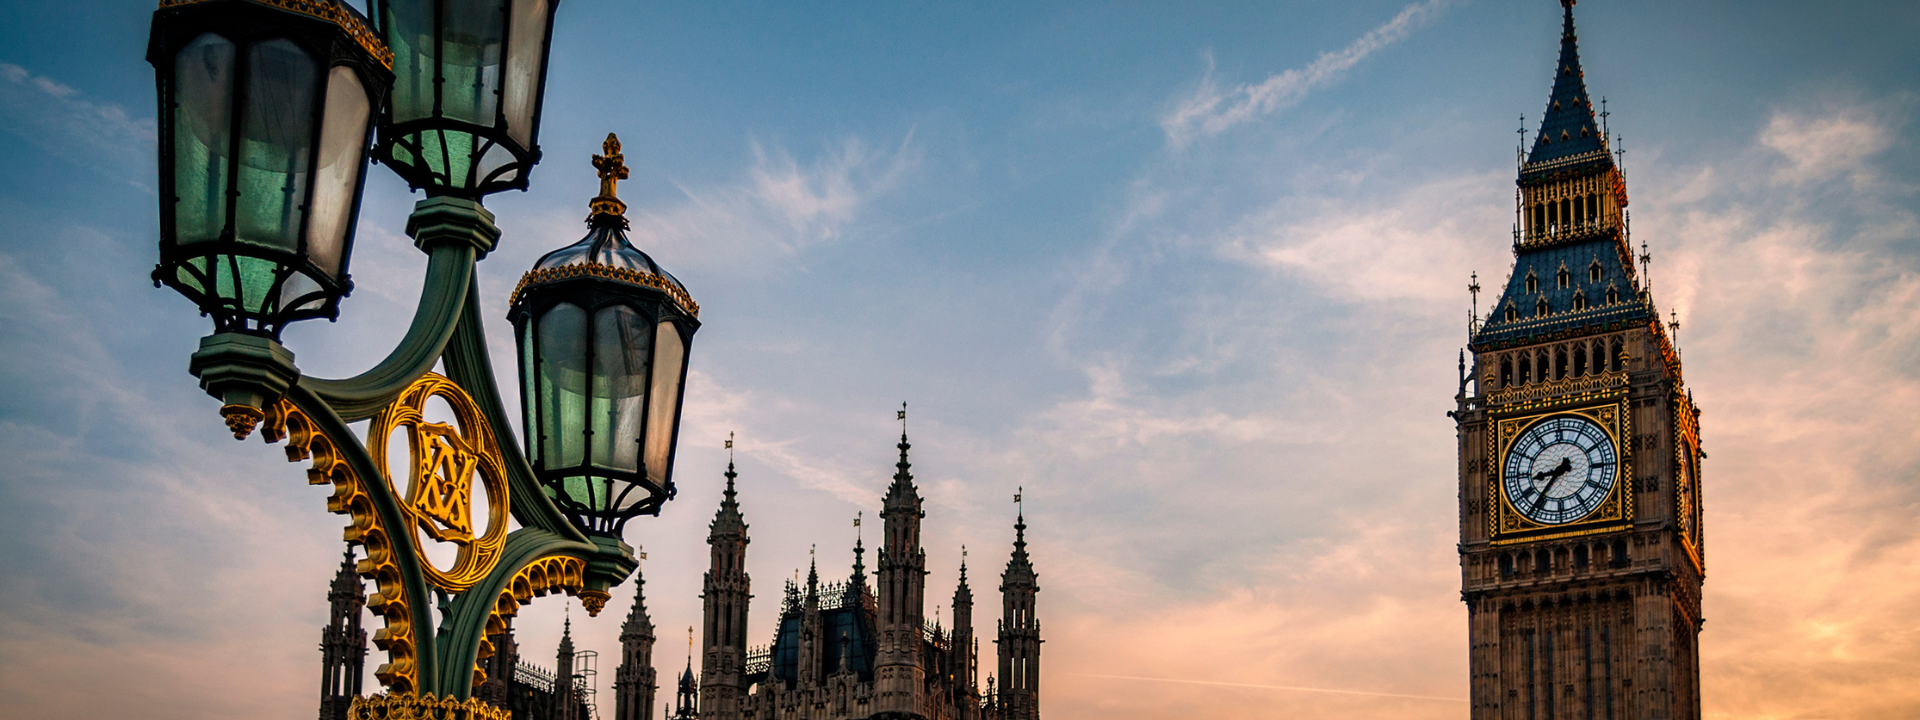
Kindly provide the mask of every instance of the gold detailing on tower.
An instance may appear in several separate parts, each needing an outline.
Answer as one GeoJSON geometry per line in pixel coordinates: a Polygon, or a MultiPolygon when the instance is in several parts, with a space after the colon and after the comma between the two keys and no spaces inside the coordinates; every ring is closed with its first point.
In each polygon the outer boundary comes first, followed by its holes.
{"type": "Polygon", "coordinates": [[[312,419],[284,398],[269,408],[265,415],[262,436],[267,443],[287,440],[286,454],[290,462],[312,459],[307,481],[314,485],[332,484],[334,492],[328,499],[328,512],[349,515],[350,522],[343,534],[344,541],[363,545],[367,557],[357,562],[356,573],[375,582],[375,591],[367,599],[366,607],[384,620],[385,626],[375,632],[374,644],[389,654],[389,661],[378,667],[374,675],[395,694],[413,693],[418,687],[411,619],[411,605],[393,555],[393,544],[388,528],[383,527],[359,478],[345,460],[335,440],[322,433],[312,419]]]}
{"type": "MultiPolygon", "coordinates": [[[[497,597],[486,621],[476,659],[485,660],[496,652],[490,637],[507,632],[507,619],[517,615],[520,606],[537,596],[543,596],[557,590],[567,594],[584,596],[587,592],[584,587],[585,560],[564,556],[549,556],[530,562],[511,578],[497,597]]],[[[487,676],[482,666],[476,661],[472,683],[477,686],[484,682],[487,676]]]]}
{"type": "Polygon", "coordinates": [[[350,704],[347,715],[350,720],[511,720],[511,714],[508,710],[474,698],[462,701],[449,697],[440,699],[430,695],[400,694],[396,693],[357,697],[350,704]]]}
{"type": "Polygon", "coordinates": [[[499,560],[504,547],[510,502],[505,467],[490,426],[472,399],[451,379],[429,372],[407,388],[371,421],[367,448],[377,464],[388,457],[388,444],[394,431],[404,429],[409,449],[409,475],[404,493],[383,464],[383,478],[424,538],[457,545],[457,557],[450,569],[437,568],[421,547],[415,550],[423,575],[434,585],[450,593],[462,592],[485,578],[499,560]],[[436,397],[445,402],[454,415],[455,424],[428,422],[423,415],[428,401],[436,397]],[[485,491],[488,519],[481,532],[476,533],[473,515],[475,492],[485,491]]]}
{"type": "Polygon", "coordinates": [[[1590,399],[1605,391],[1623,389],[1629,384],[1628,374],[1624,371],[1615,371],[1594,375],[1579,376],[1557,381],[1537,382],[1495,390],[1488,394],[1488,405],[1497,406],[1533,400],[1551,399],[1557,402],[1577,402],[1590,399]]]}
{"type": "MultiPolygon", "coordinates": [[[[328,0],[250,0],[257,3],[310,16],[336,24],[386,68],[391,71],[394,57],[392,52],[367,26],[361,19],[338,3],[328,0]]],[[[195,4],[211,0],[160,0],[159,9],[195,4]]]]}
{"type": "Polygon", "coordinates": [[[661,275],[637,271],[590,262],[530,271],[525,274],[510,296],[509,307],[517,306],[523,291],[530,285],[581,277],[596,277],[659,290],[665,293],[691,315],[697,318],[699,314],[699,307],[684,290],[675,283],[661,275]]]}
{"type": "Polygon", "coordinates": [[[1595,534],[1617,531],[1631,524],[1634,512],[1635,454],[1632,415],[1625,401],[1626,389],[1613,390],[1613,401],[1602,405],[1552,411],[1524,416],[1492,417],[1486,436],[1485,460],[1489,512],[1488,519],[1490,544],[1497,546],[1595,534]],[[1558,526],[1546,525],[1529,519],[1513,506],[1502,489],[1506,455],[1524,431],[1538,422],[1557,416],[1580,416],[1600,426],[1614,447],[1618,472],[1606,499],[1586,517],[1558,526]]]}
{"type": "Polygon", "coordinates": [[[617,182],[630,176],[629,168],[624,165],[624,158],[619,141],[614,133],[609,133],[603,144],[603,155],[593,155],[592,162],[600,179],[600,194],[590,201],[590,216],[603,214],[619,216],[623,216],[626,209],[625,203],[617,198],[617,182]]]}

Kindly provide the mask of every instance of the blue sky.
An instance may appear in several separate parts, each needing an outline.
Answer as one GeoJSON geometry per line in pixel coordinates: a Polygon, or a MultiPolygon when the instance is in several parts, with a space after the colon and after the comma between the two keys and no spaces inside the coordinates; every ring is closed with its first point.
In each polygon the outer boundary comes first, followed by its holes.
{"type": "MultiPolygon", "coordinates": [[[[479,280],[499,368],[510,368],[504,296],[539,254],[579,238],[596,181],[586,159],[615,131],[634,173],[621,187],[638,244],[676,274],[702,306],[673,504],[627,531],[643,549],[663,673],[678,669],[677,628],[693,623],[727,432],[736,432],[756,594],[752,626],[770,631],[780,585],[817,545],[825,573],[845,572],[855,511],[875,513],[893,461],[897,403],[911,402],[915,470],[928,503],[929,598],[949,598],[962,544],[968,545],[983,632],[998,616],[991,582],[1011,542],[1012,492],[1024,485],[1046,630],[1045,701],[1053,717],[1464,717],[1466,616],[1458,598],[1451,405],[1472,271],[1491,287],[1505,277],[1518,118],[1542,112],[1558,41],[1559,7],[1546,0],[1219,4],[640,4],[569,0],[561,5],[533,190],[488,199],[505,233],[479,280]]],[[[1919,706],[1920,536],[1915,533],[1920,274],[1914,111],[1920,10],[1897,4],[1588,2],[1577,7],[1585,76],[1623,141],[1637,237],[1652,245],[1655,301],[1679,313],[1689,381],[1703,407],[1710,560],[1702,651],[1709,717],[1910,717],[1919,706]]],[[[207,323],[173,292],[154,289],[153,76],[143,57],[150,4],[78,2],[0,6],[0,469],[0,696],[24,716],[291,717],[310,715],[316,639],[341,522],[276,449],[232,442],[184,366],[207,323]]],[[[352,270],[358,287],[337,323],[303,323],[284,338],[309,374],[347,376],[383,356],[407,325],[425,260],[400,233],[415,195],[378,166],[370,172],[352,270]]],[[[553,647],[564,612],[551,598],[530,605],[519,624],[528,656],[553,647]]],[[[599,619],[575,618],[576,640],[612,661],[627,589],[599,619]]]]}

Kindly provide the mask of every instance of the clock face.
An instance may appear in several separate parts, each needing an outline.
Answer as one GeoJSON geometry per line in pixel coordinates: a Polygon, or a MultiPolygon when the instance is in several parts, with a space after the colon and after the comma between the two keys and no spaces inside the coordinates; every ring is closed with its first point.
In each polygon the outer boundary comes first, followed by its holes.
{"type": "Polygon", "coordinates": [[[1618,475],[1617,455],[1612,441],[1600,426],[1584,418],[1570,415],[1549,418],[1531,426],[1510,447],[1504,463],[1504,486],[1508,500],[1515,509],[1534,522],[1553,525],[1576,521],[1592,513],[1609,496],[1618,475]]]}

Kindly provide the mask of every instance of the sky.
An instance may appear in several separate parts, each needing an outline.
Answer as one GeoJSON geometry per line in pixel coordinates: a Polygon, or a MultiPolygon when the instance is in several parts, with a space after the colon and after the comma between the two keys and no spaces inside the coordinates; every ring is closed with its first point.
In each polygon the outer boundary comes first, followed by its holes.
{"type": "MultiPolygon", "coordinates": [[[[506,294],[537,256],[581,237],[601,139],[618,132],[633,176],[621,185],[636,243],[681,279],[701,306],[676,473],[679,498],[625,531],[640,549],[663,679],[684,663],[680,628],[697,623],[706,536],[734,432],[754,591],[749,643],[770,643],[782,584],[816,552],[825,576],[848,572],[856,512],[876,516],[896,455],[898,403],[910,403],[914,469],[926,506],[929,604],[948,604],[964,545],[976,596],[975,628],[990,637],[1020,491],[1041,592],[1043,706],[1049,718],[1465,718],[1467,613],[1459,598],[1452,397],[1470,309],[1468,276],[1495,287],[1509,270],[1516,130],[1544,108],[1559,39],[1559,4],[1545,0],[1355,0],[1339,3],[642,3],[566,0],[555,23],[540,164],[529,189],[486,199],[504,234],[478,275],[495,368],[512,373],[506,294]]],[[[1916,144],[1919,7],[1904,3],[1588,1],[1576,9],[1587,86],[1609,104],[1657,305],[1672,312],[1702,422],[1708,563],[1699,643],[1707,718],[1902,718],[1920,715],[1920,412],[1920,149],[1916,144]]],[[[153,72],[143,60],[151,3],[87,1],[0,5],[0,542],[0,717],[298,718],[313,714],[326,585],[341,557],[340,519],[277,448],[233,441],[185,365],[209,324],[179,295],[150,285],[157,241],[153,72]]],[[[343,378],[381,359],[407,326],[426,262],[401,231],[416,194],[378,165],[370,170],[342,317],[292,326],[283,339],[307,374],[343,378]]],[[[578,646],[600,652],[600,712],[609,714],[618,629],[632,596],[629,582],[598,618],[544,597],[516,621],[524,656],[545,666],[568,617],[578,646]]]]}

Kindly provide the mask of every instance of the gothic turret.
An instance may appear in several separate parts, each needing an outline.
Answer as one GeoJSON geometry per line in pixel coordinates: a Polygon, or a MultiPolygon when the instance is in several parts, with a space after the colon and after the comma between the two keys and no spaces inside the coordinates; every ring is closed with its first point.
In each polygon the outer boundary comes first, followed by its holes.
{"type": "Polygon", "coordinates": [[[563,634],[557,649],[553,689],[555,716],[560,720],[587,720],[578,716],[576,706],[582,702],[574,676],[575,647],[571,638],[570,616],[563,626],[563,634]]]}
{"type": "Polygon", "coordinates": [[[1037,577],[1026,550],[1024,512],[1018,515],[1014,548],[999,588],[1003,596],[1003,610],[999,630],[999,703],[1002,716],[1008,720],[1037,720],[1040,670],[1040,627],[1036,614],[1037,577]]]}
{"type": "Polygon", "coordinates": [[[699,703],[706,717],[721,720],[739,720],[748,683],[745,678],[746,641],[751,579],[746,571],[745,555],[750,541],[737,498],[735,467],[731,457],[725,475],[726,483],[722,501],[709,528],[710,566],[703,584],[703,618],[702,667],[699,703]]]}
{"type": "Polygon", "coordinates": [[[676,706],[673,716],[673,720],[693,720],[700,717],[698,694],[699,688],[692,669],[692,658],[690,653],[688,659],[688,663],[679,680],[676,699],[676,706]]]}
{"type": "Polygon", "coordinates": [[[978,703],[975,674],[977,670],[976,640],[973,633],[972,614],[973,598],[967,578],[966,551],[963,546],[958,583],[953,596],[952,671],[954,689],[952,702],[958,712],[956,720],[968,720],[974,716],[978,703]]]}
{"type": "Polygon", "coordinates": [[[616,706],[614,720],[653,720],[652,708],[657,690],[656,671],[650,659],[655,639],[655,627],[645,606],[644,593],[644,579],[639,571],[634,574],[635,594],[633,605],[621,629],[622,659],[615,678],[616,706]]]}
{"type": "Polygon", "coordinates": [[[360,624],[366,598],[364,584],[356,572],[353,554],[349,548],[332,584],[328,596],[331,608],[329,625],[324,629],[321,647],[323,655],[323,674],[321,692],[320,720],[345,720],[350,702],[361,693],[365,658],[367,654],[367,634],[360,624]]]}
{"type": "Polygon", "coordinates": [[[876,671],[877,680],[876,705],[880,712],[916,713],[925,684],[926,669],[921,664],[921,642],[924,611],[925,555],[920,543],[921,521],[924,517],[923,502],[913,482],[908,454],[910,446],[904,429],[898,447],[900,453],[893,479],[883,503],[884,543],[879,554],[879,617],[877,622],[880,641],[876,671]]]}

